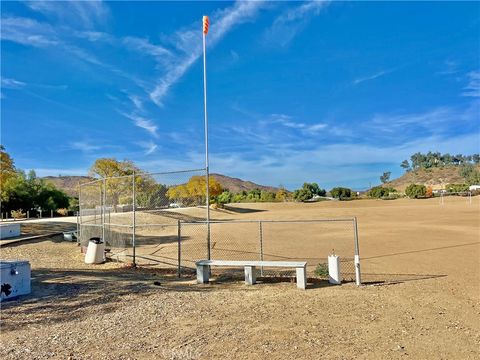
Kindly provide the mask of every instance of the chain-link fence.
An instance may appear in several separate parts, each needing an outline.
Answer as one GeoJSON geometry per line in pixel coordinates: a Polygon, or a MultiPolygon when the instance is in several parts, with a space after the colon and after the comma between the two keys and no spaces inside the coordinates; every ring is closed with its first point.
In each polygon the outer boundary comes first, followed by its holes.
{"type": "Polygon", "coordinates": [[[178,221],[205,221],[205,169],[161,173],[145,173],[105,178],[81,184],[79,197],[80,209],[79,225],[81,246],[87,246],[90,237],[99,237],[106,240],[107,256],[113,260],[122,261],[131,261],[136,264],[149,265],[166,265],[177,266],[177,249],[178,221]]]}
{"type": "MultiPolygon", "coordinates": [[[[211,259],[217,260],[306,261],[308,277],[328,278],[328,255],[333,254],[339,256],[342,280],[360,282],[359,258],[357,224],[355,218],[333,218],[331,219],[305,220],[248,220],[212,221],[208,223],[190,222],[183,222],[179,223],[180,256],[179,263],[182,269],[195,268],[195,261],[207,258],[208,242],[207,229],[210,228],[210,247],[211,259]]],[[[294,271],[266,267],[260,269],[260,276],[294,276],[294,271]]],[[[222,268],[218,270],[225,274],[242,276],[243,269],[228,269],[222,268]]]]}
{"type": "MultiPolygon", "coordinates": [[[[100,237],[106,241],[107,257],[115,261],[125,261],[144,266],[154,266],[175,271],[180,275],[195,268],[195,262],[202,259],[229,260],[306,261],[308,277],[328,278],[327,257],[333,253],[340,257],[342,278],[348,281],[356,279],[358,285],[360,280],[356,218],[342,218],[307,220],[222,220],[207,221],[205,202],[205,169],[178,172],[138,174],[101,179],[82,184],[80,190],[79,242],[86,247],[91,237],[100,237]]],[[[261,276],[291,276],[292,272],[269,268],[260,268],[261,276]]],[[[242,269],[222,269],[222,274],[242,274],[242,269]]]]}
{"type": "Polygon", "coordinates": [[[80,233],[78,238],[82,246],[86,246],[88,244],[88,240],[93,237],[103,237],[103,206],[104,202],[103,195],[103,180],[101,179],[85,183],[80,186],[79,199],[79,227],[80,233]]]}

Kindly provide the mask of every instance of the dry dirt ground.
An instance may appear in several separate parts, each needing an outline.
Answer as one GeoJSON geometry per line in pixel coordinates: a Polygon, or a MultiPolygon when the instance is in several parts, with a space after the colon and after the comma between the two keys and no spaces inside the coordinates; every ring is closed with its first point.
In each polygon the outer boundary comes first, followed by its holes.
{"type": "Polygon", "coordinates": [[[306,291],[297,290],[293,283],[262,283],[249,287],[238,281],[215,281],[208,285],[197,285],[191,278],[177,279],[172,275],[122,268],[115,263],[94,266],[84,265],[78,246],[55,239],[47,239],[1,248],[1,258],[28,258],[32,265],[32,295],[2,304],[0,358],[5,359],[41,359],[45,358],[74,359],[287,359],[478,359],[480,346],[480,201],[477,196],[470,205],[465,198],[451,198],[441,207],[437,199],[419,200],[328,202],[309,204],[243,204],[236,207],[263,211],[236,214],[238,219],[297,219],[346,216],[358,216],[362,267],[366,279],[398,279],[398,282],[378,283],[372,281],[359,288],[351,283],[332,287],[325,283],[311,284],[306,291]]]}

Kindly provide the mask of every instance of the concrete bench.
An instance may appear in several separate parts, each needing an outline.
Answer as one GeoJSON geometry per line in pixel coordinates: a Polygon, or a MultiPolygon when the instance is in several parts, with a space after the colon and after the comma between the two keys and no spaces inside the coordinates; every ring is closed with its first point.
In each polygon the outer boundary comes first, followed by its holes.
{"type": "Polygon", "coordinates": [[[273,261],[240,261],[218,260],[201,260],[196,262],[197,274],[197,283],[205,284],[209,282],[209,266],[243,267],[245,272],[245,283],[249,285],[255,284],[256,278],[255,267],[274,267],[295,268],[296,272],[297,288],[304,289],[306,288],[306,262],[295,262],[273,261]]]}

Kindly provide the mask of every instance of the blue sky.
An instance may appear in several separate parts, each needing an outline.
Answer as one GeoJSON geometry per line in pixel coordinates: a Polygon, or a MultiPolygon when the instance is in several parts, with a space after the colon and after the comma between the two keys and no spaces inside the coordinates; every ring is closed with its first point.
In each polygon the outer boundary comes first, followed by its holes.
{"type": "Polygon", "coordinates": [[[382,171],[392,171],[392,178],[401,174],[400,162],[415,152],[435,151],[470,154],[479,151],[480,87],[480,3],[403,2],[70,2],[2,2],[1,17],[1,140],[20,168],[35,169],[39,175],[85,174],[97,157],[129,158],[148,171],[168,171],[203,167],[204,158],[203,127],[203,82],[201,41],[202,15],[210,15],[210,31],[207,38],[208,93],[211,171],[270,185],[283,185],[292,190],[306,181],[315,181],[327,189],[340,184],[359,189],[378,183],[382,171]]]}

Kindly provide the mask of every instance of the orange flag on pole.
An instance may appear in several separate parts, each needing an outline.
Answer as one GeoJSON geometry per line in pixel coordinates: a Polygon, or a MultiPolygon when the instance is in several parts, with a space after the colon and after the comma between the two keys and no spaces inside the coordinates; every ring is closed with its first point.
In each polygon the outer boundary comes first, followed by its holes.
{"type": "Polygon", "coordinates": [[[203,16],[203,34],[207,35],[209,28],[209,20],[208,16],[203,16]]]}

